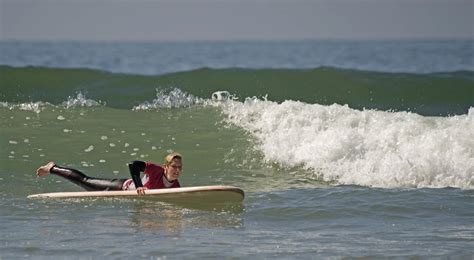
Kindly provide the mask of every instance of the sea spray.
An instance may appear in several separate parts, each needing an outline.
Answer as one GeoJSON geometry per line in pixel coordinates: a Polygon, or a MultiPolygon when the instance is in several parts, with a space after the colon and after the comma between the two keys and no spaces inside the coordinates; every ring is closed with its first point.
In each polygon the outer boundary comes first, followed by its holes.
{"type": "Polygon", "coordinates": [[[25,111],[30,111],[35,113],[38,114],[42,111],[43,108],[50,105],[49,103],[40,101],[38,102],[16,103],[2,102],[0,102],[0,108],[7,108],[11,110],[17,109],[25,111]]]}
{"type": "Polygon", "coordinates": [[[284,167],[301,167],[312,172],[327,181],[337,181],[337,183],[389,188],[402,187],[456,187],[466,189],[474,189],[474,108],[469,109],[469,114],[445,118],[439,117],[424,117],[413,113],[403,112],[387,112],[371,110],[355,110],[346,106],[334,105],[326,106],[293,101],[286,101],[280,104],[272,101],[264,101],[253,98],[242,102],[229,101],[221,105],[223,112],[227,117],[226,121],[241,127],[256,138],[258,148],[263,154],[266,163],[276,163],[284,167]]]}
{"type": "Polygon", "coordinates": [[[0,102],[0,108],[7,108],[11,110],[17,109],[21,110],[34,112],[38,114],[47,107],[54,108],[52,107],[64,108],[69,109],[79,107],[88,107],[101,106],[106,104],[100,101],[96,101],[92,99],[88,99],[85,94],[79,92],[74,96],[68,96],[67,100],[58,105],[50,104],[52,103],[42,101],[32,102],[17,103],[13,102],[0,102]]]}
{"type": "Polygon", "coordinates": [[[153,101],[149,102],[147,101],[137,106],[133,107],[133,110],[153,110],[163,108],[173,108],[188,107],[197,104],[203,103],[204,99],[199,98],[185,92],[178,88],[173,88],[171,91],[167,90],[156,89],[156,97],[153,101]]]}
{"type": "Polygon", "coordinates": [[[106,104],[100,101],[96,101],[91,99],[87,99],[85,94],[78,92],[76,96],[74,97],[69,96],[68,99],[61,104],[63,106],[66,108],[83,107],[89,107],[105,105],[106,104]]]}

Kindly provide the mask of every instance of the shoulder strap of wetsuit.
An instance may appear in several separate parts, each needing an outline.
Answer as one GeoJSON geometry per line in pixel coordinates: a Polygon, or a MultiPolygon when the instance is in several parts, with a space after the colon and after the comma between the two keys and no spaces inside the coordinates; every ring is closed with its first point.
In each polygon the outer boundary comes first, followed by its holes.
{"type": "Polygon", "coordinates": [[[128,164],[131,176],[136,188],[140,187],[144,187],[143,186],[140,176],[140,173],[145,171],[146,167],[146,163],[142,161],[134,161],[128,164]]]}

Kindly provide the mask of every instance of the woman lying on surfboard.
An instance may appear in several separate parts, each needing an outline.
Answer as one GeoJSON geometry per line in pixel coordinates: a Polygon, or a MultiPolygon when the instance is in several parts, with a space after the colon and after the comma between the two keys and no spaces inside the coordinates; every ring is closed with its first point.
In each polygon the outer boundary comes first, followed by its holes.
{"type": "Polygon", "coordinates": [[[139,195],[145,194],[145,189],[179,188],[180,186],[178,179],[182,170],[182,156],[178,153],[171,153],[166,156],[164,162],[163,166],[158,165],[150,162],[134,161],[128,164],[132,179],[106,179],[90,177],[75,169],[67,168],[59,166],[52,162],[38,168],[36,172],[37,176],[43,176],[51,173],[65,178],[89,191],[118,190],[136,190],[139,195]],[[144,172],[143,180],[140,177],[140,172],[144,172]]]}

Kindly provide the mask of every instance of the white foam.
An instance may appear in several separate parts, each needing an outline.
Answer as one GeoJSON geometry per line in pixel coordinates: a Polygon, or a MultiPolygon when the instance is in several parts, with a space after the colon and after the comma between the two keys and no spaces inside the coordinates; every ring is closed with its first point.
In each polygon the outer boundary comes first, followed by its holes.
{"type": "Polygon", "coordinates": [[[137,111],[138,110],[154,110],[162,108],[174,108],[189,107],[197,104],[201,104],[205,102],[205,100],[200,98],[184,92],[177,88],[175,88],[168,92],[164,90],[156,89],[157,92],[156,97],[152,102],[145,102],[139,105],[134,107],[133,110],[137,111]]]}
{"type": "Polygon", "coordinates": [[[68,97],[68,100],[62,103],[62,107],[63,106],[67,108],[84,107],[88,107],[101,106],[101,102],[100,101],[98,102],[94,100],[90,99],[87,99],[85,95],[80,92],[78,93],[77,93],[76,97],[68,97]]]}
{"type": "Polygon", "coordinates": [[[18,105],[18,107],[20,110],[31,111],[37,113],[37,114],[41,112],[42,108],[50,104],[43,102],[31,102],[29,103],[23,103],[18,105]]]}
{"type": "Polygon", "coordinates": [[[470,109],[468,115],[464,115],[446,118],[438,117],[424,117],[416,114],[403,112],[395,113],[369,110],[361,111],[338,105],[325,106],[292,101],[286,101],[280,104],[274,102],[248,99],[244,102],[227,102],[221,106],[228,121],[243,128],[257,139],[257,147],[263,154],[266,162],[271,163],[275,162],[285,167],[302,167],[328,181],[336,181],[341,184],[350,184],[379,187],[456,187],[468,189],[474,189],[474,108],[470,109]]]}
{"type": "MultiPolygon", "coordinates": [[[[41,112],[42,109],[51,104],[44,102],[34,102],[15,104],[11,104],[7,102],[0,102],[0,107],[3,108],[7,108],[10,110],[18,109],[20,110],[29,111],[37,113],[37,114],[41,112]]],[[[28,117],[27,120],[31,119],[32,118],[28,117]]]]}
{"type": "MultiPolygon", "coordinates": [[[[7,108],[11,110],[16,109],[27,111],[31,111],[36,113],[40,113],[44,108],[49,107],[53,107],[55,106],[47,102],[37,101],[39,102],[31,102],[27,103],[13,104],[6,102],[0,102],[0,108],[7,108]]],[[[75,97],[67,97],[69,98],[60,105],[66,108],[83,107],[87,107],[100,106],[102,105],[100,101],[98,102],[91,99],[87,99],[85,95],[79,92],[75,97]]],[[[61,120],[66,119],[61,115],[56,119],[61,120]]],[[[28,116],[27,120],[31,119],[28,116]]]]}

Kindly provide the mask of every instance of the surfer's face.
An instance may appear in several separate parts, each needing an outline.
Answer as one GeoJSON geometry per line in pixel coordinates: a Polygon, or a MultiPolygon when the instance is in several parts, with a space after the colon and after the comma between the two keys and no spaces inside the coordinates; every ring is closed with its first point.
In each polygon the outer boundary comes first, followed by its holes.
{"type": "Polygon", "coordinates": [[[165,171],[166,177],[169,181],[173,181],[179,178],[180,175],[182,170],[182,163],[181,159],[177,158],[174,158],[169,164],[165,166],[165,171]]]}

